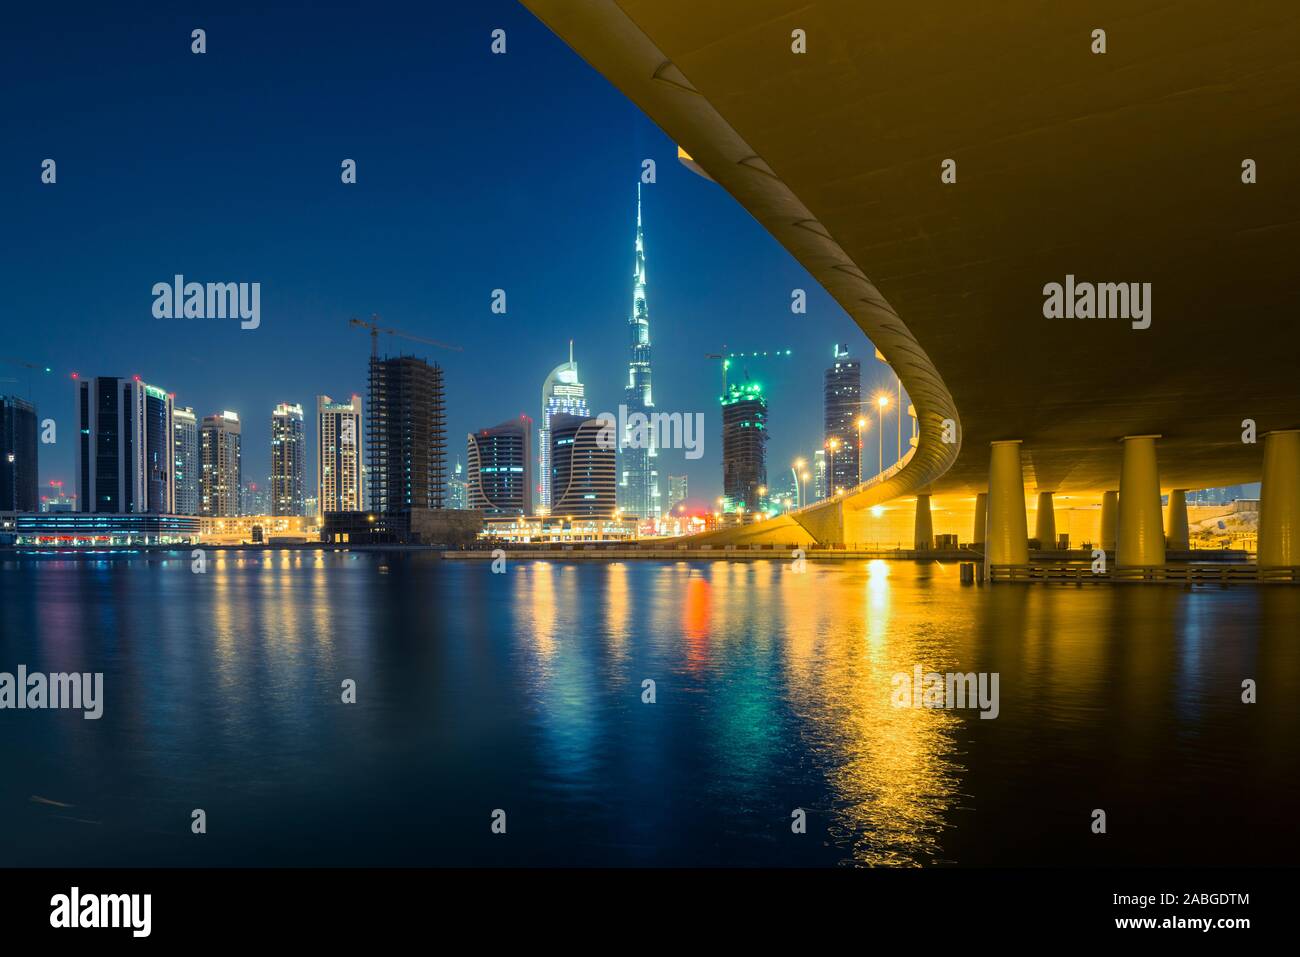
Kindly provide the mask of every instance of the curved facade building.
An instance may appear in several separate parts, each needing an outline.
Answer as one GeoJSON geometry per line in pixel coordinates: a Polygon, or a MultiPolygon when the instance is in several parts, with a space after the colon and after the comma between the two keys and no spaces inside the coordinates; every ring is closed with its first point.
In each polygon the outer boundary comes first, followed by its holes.
{"type": "Polygon", "coordinates": [[[615,427],[599,419],[559,414],[551,420],[551,484],[554,494],[553,515],[602,518],[612,517],[616,511],[617,473],[615,427]],[[602,430],[608,430],[602,438],[602,430]]]}
{"type": "Polygon", "coordinates": [[[532,515],[533,459],[531,446],[532,420],[527,416],[522,416],[467,435],[467,458],[466,481],[469,508],[481,510],[490,515],[532,515]]]}

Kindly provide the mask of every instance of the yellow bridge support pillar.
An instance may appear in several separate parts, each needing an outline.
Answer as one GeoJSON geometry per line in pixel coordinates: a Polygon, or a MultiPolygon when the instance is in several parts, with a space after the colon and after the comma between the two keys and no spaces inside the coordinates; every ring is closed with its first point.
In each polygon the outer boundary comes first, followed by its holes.
{"type": "Polygon", "coordinates": [[[1258,542],[1258,564],[1260,568],[1300,566],[1300,429],[1265,433],[1264,439],[1264,459],[1261,489],[1258,542]]]}
{"type": "Polygon", "coordinates": [[[1113,552],[1116,548],[1118,524],[1118,491],[1104,491],[1101,506],[1100,533],[1099,533],[1101,548],[1108,552],[1113,552]]]}
{"type": "Polygon", "coordinates": [[[977,545],[984,545],[986,536],[987,506],[988,496],[986,492],[979,492],[976,496],[974,514],[974,526],[972,542],[977,545]]]}
{"type": "Polygon", "coordinates": [[[1054,514],[1053,493],[1049,491],[1044,492],[1040,491],[1038,495],[1036,518],[1036,537],[1040,543],[1040,549],[1049,550],[1056,548],[1057,540],[1054,514]]]}
{"type": "Polygon", "coordinates": [[[1165,562],[1165,547],[1155,442],[1157,435],[1124,436],[1119,496],[1119,520],[1116,565],[1122,567],[1147,566],[1163,566],[1165,562]]]}
{"type": "Polygon", "coordinates": [[[991,442],[987,532],[985,559],[986,565],[1028,564],[1027,518],[1019,439],[991,442]]]}
{"type": "Polygon", "coordinates": [[[929,494],[918,494],[916,498],[916,504],[914,538],[914,548],[918,551],[932,551],[934,538],[929,494]]]}
{"type": "Polygon", "coordinates": [[[1190,539],[1188,515],[1186,501],[1186,491],[1182,489],[1174,489],[1169,492],[1168,498],[1166,522],[1166,544],[1168,549],[1184,551],[1190,549],[1190,539]]]}

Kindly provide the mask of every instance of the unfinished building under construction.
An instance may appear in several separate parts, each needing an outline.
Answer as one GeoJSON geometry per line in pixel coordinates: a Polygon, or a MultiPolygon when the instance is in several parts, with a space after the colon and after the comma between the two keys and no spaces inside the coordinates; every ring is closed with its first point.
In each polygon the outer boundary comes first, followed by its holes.
{"type": "Polygon", "coordinates": [[[369,500],[371,511],[383,513],[407,512],[416,509],[442,509],[445,505],[446,471],[446,420],[443,371],[440,366],[415,357],[379,358],[372,355],[369,370],[369,404],[366,431],[369,500]]]}

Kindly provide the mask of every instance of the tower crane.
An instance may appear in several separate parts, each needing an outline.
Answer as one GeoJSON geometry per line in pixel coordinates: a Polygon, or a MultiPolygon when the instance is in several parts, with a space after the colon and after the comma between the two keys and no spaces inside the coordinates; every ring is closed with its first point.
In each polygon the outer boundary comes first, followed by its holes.
{"type": "MultiPolygon", "coordinates": [[[[1,356],[0,362],[6,363],[24,368],[28,370],[29,399],[31,398],[32,388],[32,372],[42,372],[47,374],[51,372],[51,368],[40,364],[28,362],[20,359],[6,356],[1,356]]],[[[18,380],[10,378],[5,378],[0,381],[6,381],[17,382],[18,380]]]]}
{"type": "Polygon", "coordinates": [[[728,352],[725,343],[720,353],[709,354],[704,357],[709,360],[720,360],[722,383],[722,395],[727,396],[727,373],[733,359],[785,358],[792,356],[792,351],[788,349],[781,350],[742,352],[728,352]]]}
{"type": "Polygon", "coordinates": [[[385,327],[379,325],[379,316],[375,313],[368,322],[354,317],[349,320],[349,326],[369,329],[372,349],[371,354],[373,360],[377,358],[377,348],[378,336],[380,332],[394,336],[430,345],[451,351],[462,352],[462,347],[448,344],[435,340],[407,333],[396,329],[385,327]]]}

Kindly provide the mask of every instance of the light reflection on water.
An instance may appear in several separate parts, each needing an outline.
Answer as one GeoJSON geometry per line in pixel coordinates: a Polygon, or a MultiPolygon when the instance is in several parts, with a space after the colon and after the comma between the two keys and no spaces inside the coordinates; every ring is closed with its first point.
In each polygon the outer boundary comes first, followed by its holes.
{"type": "Polygon", "coordinates": [[[1275,830],[1297,797],[1296,701],[1300,699],[1300,656],[1293,632],[1300,606],[1295,589],[961,587],[955,565],[866,562],[809,566],[801,575],[787,562],[511,563],[506,574],[430,556],[274,551],[215,553],[204,576],[177,559],[5,560],[0,571],[0,670],[104,670],[107,714],[96,723],[66,713],[0,712],[0,842],[18,863],[371,863],[917,865],[941,863],[1245,863],[1288,859],[1297,839],[1275,830]],[[991,722],[968,712],[893,707],[891,678],[918,665],[927,671],[999,671],[1002,714],[991,722]],[[215,809],[221,835],[198,846],[186,840],[190,807],[215,809]],[[1087,813],[1099,805],[1125,825],[1103,843],[1089,840],[1087,813]],[[510,810],[510,841],[493,841],[484,822],[496,806],[510,810]],[[1263,678],[1260,705],[1240,704],[1241,678],[1263,678]],[[1237,820],[1235,832],[1189,831],[1207,816],[1237,820]],[[357,681],[358,704],[340,704],[340,681],[357,681]],[[34,795],[74,805],[75,812],[53,815],[34,795]],[[807,834],[791,833],[793,810],[807,812],[807,834]],[[645,680],[654,681],[655,703],[644,704],[645,680]]]}

